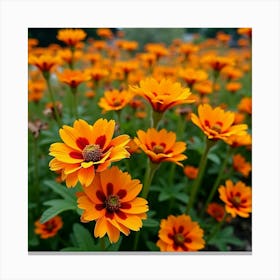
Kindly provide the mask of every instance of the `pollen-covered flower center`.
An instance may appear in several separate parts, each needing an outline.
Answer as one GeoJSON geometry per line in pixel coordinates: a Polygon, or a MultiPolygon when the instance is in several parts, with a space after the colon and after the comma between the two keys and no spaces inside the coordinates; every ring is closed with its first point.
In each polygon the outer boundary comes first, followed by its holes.
{"type": "Polygon", "coordinates": [[[241,200],[239,196],[234,196],[231,200],[232,203],[234,207],[239,207],[239,206],[241,202],[241,200]]]}
{"type": "Polygon", "coordinates": [[[160,145],[155,145],[153,148],[153,152],[156,154],[162,153],[164,151],[164,147],[160,145]]]}
{"type": "Polygon", "coordinates": [[[184,238],[183,234],[180,233],[176,233],[174,236],[174,240],[175,244],[179,246],[184,244],[185,240],[185,236],[184,238]]]}
{"type": "Polygon", "coordinates": [[[117,195],[109,195],[105,202],[106,209],[110,212],[114,212],[118,211],[121,205],[119,198],[117,195]]]}
{"type": "Polygon", "coordinates": [[[100,146],[95,144],[90,144],[92,145],[86,145],[82,152],[83,157],[86,162],[90,162],[91,161],[95,162],[100,160],[102,156],[102,149],[100,149],[100,146]]]}
{"type": "Polygon", "coordinates": [[[219,133],[221,132],[222,128],[222,124],[219,122],[218,122],[214,124],[211,129],[219,133]]]}

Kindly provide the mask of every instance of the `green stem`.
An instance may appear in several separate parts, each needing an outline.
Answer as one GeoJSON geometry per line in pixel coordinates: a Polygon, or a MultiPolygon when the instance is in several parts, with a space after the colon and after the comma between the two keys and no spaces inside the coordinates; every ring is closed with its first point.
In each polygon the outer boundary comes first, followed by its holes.
{"type": "Polygon", "coordinates": [[[34,157],[34,183],[36,195],[37,208],[40,209],[40,186],[39,181],[38,164],[38,137],[37,139],[34,135],[33,140],[34,138],[34,149],[33,153],[34,157]]]}
{"type": "Polygon", "coordinates": [[[43,72],[43,75],[47,83],[48,90],[50,99],[53,105],[55,116],[56,121],[60,128],[61,126],[62,128],[62,123],[59,115],[58,110],[55,103],[54,95],[52,89],[52,87],[50,81],[50,73],[48,72],[43,72]]]}
{"type": "Polygon", "coordinates": [[[105,237],[101,237],[103,238],[100,238],[100,247],[102,251],[106,251],[105,237]]]}
{"type": "Polygon", "coordinates": [[[146,199],[148,196],[150,186],[154,175],[156,170],[158,169],[159,165],[160,164],[156,164],[150,161],[149,157],[147,160],[147,165],[145,174],[144,179],[143,189],[142,192],[141,196],[146,199]]]}
{"type": "Polygon", "coordinates": [[[154,127],[152,128],[158,129],[159,125],[160,122],[163,116],[163,113],[154,111],[153,109],[152,111],[151,123],[151,127],[154,127]]]}
{"type": "Polygon", "coordinates": [[[206,239],[206,242],[209,242],[219,231],[224,223],[226,219],[228,214],[226,213],[225,212],[223,219],[218,223],[216,225],[213,230],[210,234],[206,239]]]}
{"type": "Polygon", "coordinates": [[[71,88],[72,96],[73,103],[72,107],[74,114],[74,116],[77,120],[78,118],[77,101],[77,88],[71,88]]]}
{"type": "Polygon", "coordinates": [[[216,142],[211,141],[206,138],[206,143],[204,151],[199,164],[199,172],[197,177],[193,184],[192,188],[189,202],[186,209],[186,213],[189,213],[190,209],[192,208],[195,201],[196,196],[203,176],[207,161],[207,156],[210,149],[214,144],[216,142]]]}
{"type": "Polygon", "coordinates": [[[219,71],[214,70],[213,77],[213,91],[212,93],[213,97],[213,101],[214,105],[218,105],[218,91],[216,91],[215,86],[219,76],[219,71]]]}
{"type": "Polygon", "coordinates": [[[227,150],[225,158],[221,167],[218,175],[216,179],[209,195],[206,202],[204,207],[201,213],[202,215],[206,211],[208,204],[212,201],[213,197],[216,192],[218,187],[220,184],[222,178],[224,174],[224,173],[228,160],[232,153],[233,149],[230,148],[230,146],[227,146],[227,150]]]}

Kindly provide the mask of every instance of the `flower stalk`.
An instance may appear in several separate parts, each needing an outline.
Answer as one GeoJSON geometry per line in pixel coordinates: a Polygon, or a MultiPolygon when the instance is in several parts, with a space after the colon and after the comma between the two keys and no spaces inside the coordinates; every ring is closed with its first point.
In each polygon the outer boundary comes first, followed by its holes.
{"type": "Polygon", "coordinates": [[[186,209],[186,213],[189,213],[190,210],[193,206],[194,205],[198,190],[202,180],[204,173],[207,161],[207,157],[208,153],[211,148],[211,147],[216,143],[206,138],[206,143],[205,148],[200,161],[199,166],[199,172],[197,177],[193,184],[189,202],[186,209]]]}
{"type": "Polygon", "coordinates": [[[147,161],[147,165],[145,174],[143,187],[142,194],[141,196],[146,199],[148,196],[149,191],[151,183],[155,173],[159,166],[159,164],[156,164],[152,162],[151,161],[148,157],[147,161]]]}

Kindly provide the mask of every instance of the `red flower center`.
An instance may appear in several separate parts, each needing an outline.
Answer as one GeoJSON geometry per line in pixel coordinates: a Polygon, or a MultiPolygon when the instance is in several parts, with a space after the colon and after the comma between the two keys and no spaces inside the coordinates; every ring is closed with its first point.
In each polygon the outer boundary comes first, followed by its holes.
{"type": "Polygon", "coordinates": [[[232,200],[230,200],[234,207],[238,208],[240,206],[241,200],[239,196],[235,196],[230,199],[232,200]]]}
{"type": "Polygon", "coordinates": [[[102,156],[102,150],[98,144],[93,144],[89,145],[86,145],[82,152],[83,157],[86,162],[90,162],[91,161],[96,162],[100,160],[102,156]]]}
{"type": "Polygon", "coordinates": [[[153,152],[156,154],[162,153],[164,151],[164,147],[160,145],[155,145],[153,148],[153,152]]]}
{"type": "Polygon", "coordinates": [[[185,241],[185,238],[182,233],[176,233],[173,238],[175,244],[179,246],[183,245],[185,241]]]}

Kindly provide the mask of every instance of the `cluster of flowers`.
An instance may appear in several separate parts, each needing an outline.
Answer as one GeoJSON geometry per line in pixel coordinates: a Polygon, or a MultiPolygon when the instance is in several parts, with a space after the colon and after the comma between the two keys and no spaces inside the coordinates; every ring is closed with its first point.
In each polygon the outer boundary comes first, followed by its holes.
{"type": "MultiPolygon", "coordinates": [[[[217,80],[222,79],[229,94],[234,94],[243,87],[239,81],[245,73],[250,71],[250,45],[251,29],[240,28],[238,32],[245,35],[239,42],[240,50],[228,52],[230,36],[220,32],[216,39],[195,43],[175,40],[170,47],[157,43],[146,44],[144,53],[136,53],[138,42],[124,40],[122,31],[114,35],[110,29],[98,29],[97,34],[104,40],[94,40],[90,38],[84,44],[87,34],[82,29],[60,29],[56,37],[68,46],[64,48],[54,44],[46,48],[38,48],[36,39],[29,39],[29,64],[38,67],[30,70],[29,91],[29,102],[39,103],[47,89],[50,101],[46,106],[46,111],[58,123],[61,142],[54,143],[50,146],[49,155],[53,157],[49,164],[50,169],[58,174],[69,189],[81,184],[83,190],[77,193],[77,204],[82,211],[81,222],[95,221],[94,236],[102,238],[106,233],[111,243],[118,242],[121,233],[127,236],[131,230],[139,231],[148,212],[149,190],[154,174],[159,168],[162,162],[170,162],[182,167],[189,180],[194,180],[185,213],[178,215],[170,215],[161,221],[157,245],[161,251],[196,251],[205,248],[204,232],[197,222],[193,221],[189,213],[194,206],[204,173],[208,153],[217,142],[222,141],[231,149],[242,146],[250,147],[252,139],[244,119],[252,114],[251,97],[245,97],[240,101],[237,112],[226,111],[226,104],[220,104],[219,90],[221,86],[217,80]],[[121,118],[118,114],[119,123],[111,119],[99,118],[92,124],[80,118],[77,101],[78,87],[83,83],[87,85],[86,97],[95,100],[101,87],[103,91],[97,103],[104,114],[110,111],[119,112],[128,106],[136,109],[136,117],[144,119],[150,116],[150,127],[146,130],[139,129],[134,137],[121,133],[121,118]],[[179,115],[184,117],[183,122],[190,121],[204,133],[206,141],[205,149],[198,167],[182,164],[188,158],[184,153],[188,147],[186,141],[177,141],[178,135],[164,128],[160,129],[168,112],[176,106],[179,115]],[[117,165],[110,166],[142,150],[148,158],[143,186],[139,179],[133,179],[128,172],[123,172],[117,165]],[[65,84],[70,90],[72,100],[71,111],[75,120],[72,127],[63,123],[63,105],[58,99],[53,89],[53,78],[58,80],[60,90],[65,84]],[[218,44],[223,55],[214,50],[218,44]],[[117,80],[118,87],[114,86],[117,80]],[[196,105],[192,110],[191,105],[196,105]]],[[[208,213],[219,221],[232,217],[248,217],[251,210],[251,187],[240,181],[235,183],[229,179],[222,186],[218,180],[205,204],[208,213]],[[218,187],[219,196],[226,206],[211,202],[218,187]]],[[[36,233],[42,234],[42,238],[47,238],[61,228],[62,222],[56,217],[44,224],[36,223],[36,233]]],[[[251,164],[240,154],[234,154],[233,159],[233,168],[247,178],[251,170],[251,164]]]]}

